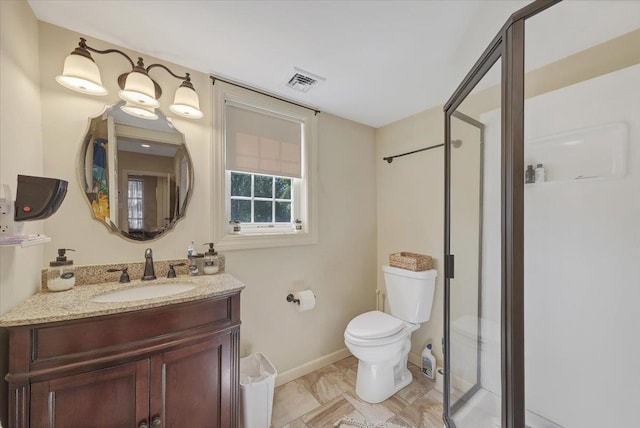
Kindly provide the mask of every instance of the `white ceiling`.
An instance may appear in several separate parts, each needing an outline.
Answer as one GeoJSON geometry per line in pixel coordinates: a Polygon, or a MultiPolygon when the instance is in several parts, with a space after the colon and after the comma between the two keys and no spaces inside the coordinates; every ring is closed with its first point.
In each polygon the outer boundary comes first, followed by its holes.
{"type": "MultiPolygon", "coordinates": [[[[214,74],[270,92],[373,127],[379,127],[445,102],[510,14],[530,2],[517,0],[397,1],[165,1],[28,0],[38,19],[206,73],[214,74]],[[285,87],[285,83],[292,74],[295,66],[321,76],[327,80],[306,94],[285,87]]],[[[593,17],[602,17],[603,9],[611,9],[612,2],[568,1],[558,5],[569,10],[570,20],[594,24],[593,17]],[[586,21],[575,18],[576,9],[587,11],[586,21]],[[588,3],[599,7],[582,7],[588,3]]],[[[617,15],[629,25],[620,25],[619,19],[599,20],[598,25],[614,29],[608,33],[620,34],[640,18],[640,1],[631,1],[624,9],[617,15]]],[[[574,36],[567,38],[567,53],[576,52],[586,41],[574,36]]],[[[564,52],[543,50],[538,61],[542,64],[564,52]]],[[[99,43],[88,42],[100,49],[99,43]]]]}

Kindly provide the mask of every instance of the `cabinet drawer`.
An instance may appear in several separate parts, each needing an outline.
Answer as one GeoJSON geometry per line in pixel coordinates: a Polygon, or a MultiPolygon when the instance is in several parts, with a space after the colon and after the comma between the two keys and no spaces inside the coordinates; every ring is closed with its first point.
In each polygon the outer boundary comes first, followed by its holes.
{"type": "Polygon", "coordinates": [[[240,316],[234,313],[233,296],[172,305],[128,313],[122,313],[32,328],[32,367],[50,362],[64,360],[72,360],[76,358],[121,352],[123,347],[130,349],[142,346],[150,346],[159,341],[167,342],[173,336],[178,337],[187,330],[201,330],[208,327],[223,328],[231,323],[240,316]]]}

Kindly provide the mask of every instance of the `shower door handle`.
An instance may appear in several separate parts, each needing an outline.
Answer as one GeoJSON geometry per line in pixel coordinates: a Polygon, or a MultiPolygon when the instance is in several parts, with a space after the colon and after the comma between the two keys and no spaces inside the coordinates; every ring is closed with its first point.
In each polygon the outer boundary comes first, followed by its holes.
{"type": "Polygon", "coordinates": [[[448,254],[450,255],[445,255],[445,277],[451,279],[455,278],[454,277],[454,255],[452,254],[448,254]]]}

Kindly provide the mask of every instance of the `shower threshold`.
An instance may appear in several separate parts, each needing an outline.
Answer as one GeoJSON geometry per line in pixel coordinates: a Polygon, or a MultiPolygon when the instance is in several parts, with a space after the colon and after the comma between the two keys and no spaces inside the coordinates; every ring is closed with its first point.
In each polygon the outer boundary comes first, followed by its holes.
{"type": "MultiPolygon", "coordinates": [[[[488,390],[480,388],[469,400],[452,415],[452,419],[454,420],[457,428],[501,428],[501,423],[500,412],[501,400],[499,396],[488,390]]],[[[563,428],[562,426],[530,410],[526,410],[526,428],[563,428]]]]}

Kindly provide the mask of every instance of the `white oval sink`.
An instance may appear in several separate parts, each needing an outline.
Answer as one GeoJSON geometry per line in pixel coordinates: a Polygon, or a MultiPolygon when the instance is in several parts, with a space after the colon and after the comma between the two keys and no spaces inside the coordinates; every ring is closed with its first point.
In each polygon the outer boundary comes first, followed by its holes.
{"type": "Polygon", "coordinates": [[[177,284],[159,284],[134,287],[98,295],[92,298],[93,302],[109,303],[118,302],[128,302],[175,295],[187,291],[192,290],[195,286],[187,284],[177,284]]]}

